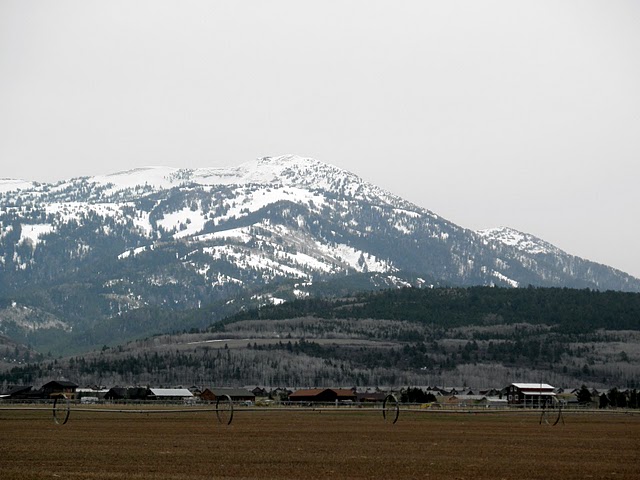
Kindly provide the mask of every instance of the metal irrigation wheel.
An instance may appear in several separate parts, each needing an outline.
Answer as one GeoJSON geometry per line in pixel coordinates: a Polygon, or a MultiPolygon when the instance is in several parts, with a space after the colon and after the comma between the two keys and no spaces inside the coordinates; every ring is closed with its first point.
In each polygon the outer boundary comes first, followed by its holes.
{"type": "Polygon", "coordinates": [[[562,412],[562,408],[563,404],[556,399],[554,399],[554,408],[556,408],[558,412],[554,423],[553,424],[554,426],[558,424],[561,421],[564,426],[564,417],[562,412]]]}
{"type": "Polygon", "coordinates": [[[549,423],[548,403],[548,399],[545,399],[540,408],[541,408],[541,413],[539,421],[540,426],[544,423],[548,425],[549,423]]]}
{"type": "Polygon", "coordinates": [[[69,418],[70,414],[70,400],[63,396],[54,398],[53,409],[53,419],[55,424],[62,425],[66,424],[69,418]]]}
{"type": "Polygon", "coordinates": [[[564,419],[562,413],[562,405],[557,399],[553,398],[551,399],[545,399],[541,406],[541,414],[539,422],[540,425],[545,424],[550,425],[553,420],[553,426],[557,425],[561,421],[564,425],[564,419]]]}
{"type": "Polygon", "coordinates": [[[220,423],[228,425],[231,424],[233,417],[233,403],[230,396],[225,394],[218,397],[216,401],[216,415],[220,423]]]}
{"type": "Polygon", "coordinates": [[[391,421],[394,425],[397,421],[399,416],[399,403],[397,399],[393,394],[390,394],[385,397],[383,404],[383,416],[384,420],[391,421]]]}

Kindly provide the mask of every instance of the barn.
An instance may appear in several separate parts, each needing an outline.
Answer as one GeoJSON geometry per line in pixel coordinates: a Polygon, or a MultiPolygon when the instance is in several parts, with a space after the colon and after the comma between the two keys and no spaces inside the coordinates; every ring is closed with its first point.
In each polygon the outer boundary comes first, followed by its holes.
{"type": "Polygon", "coordinates": [[[357,401],[363,403],[374,403],[376,402],[383,403],[389,393],[384,392],[357,392],[357,401]]]}
{"type": "Polygon", "coordinates": [[[118,400],[139,401],[143,401],[147,399],[147,389],[144,387],[113,387],[108,390],[104,396],[104,399],[109,400],[118,400]]]}
{"type": "Polygon", "coordinates": [[[255,394],[245,389],[221,388],[207,388],[201,393],[200,397],[202,400],[215,401],[222,396],[227,395],[235,402],[246,401],[255,402],[255,394]]]}
{"type": "Polygon", "coordinates": [[[57,381],[51,381],[43,385],[41,388],[42,393],[45,398],[51,398],[56,397],[63,396],[67,398],[74,398],[76,390],[78,385],[72,382],[61,380],[57,381]]]}
{"type": "Polygon", "coordinates": [[[533,408],[542,406],[546,401],[550,401],[556,396],[554,387],[548,384],[542,383],[513,383],[507,387],[507,399],[509,405],[514,405],[533,408]]]}
{"type": "Polygon", "coordinates": [[[166,401],[187,401],[194,398],[194,396],[189,389],[182,388],[148,388],[147,391],[147,400],[166,401]]]}
{"type": "Polygon", "coordinates": [[[6,390],[0,393],[0,399],[14,400],[15,399],[26,399],[32,397],[32,386],[16,385],[8,386],[6,390]]]}

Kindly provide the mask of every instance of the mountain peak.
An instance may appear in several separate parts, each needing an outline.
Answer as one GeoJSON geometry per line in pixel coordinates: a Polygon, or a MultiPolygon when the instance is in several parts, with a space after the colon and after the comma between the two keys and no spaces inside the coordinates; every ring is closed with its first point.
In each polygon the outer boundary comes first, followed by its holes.
{"type": "Polygon", "coordinates": [[[345,174],[342,170],[325,163],[309,158],[289,154],[275,157],[263,157],[232,167],[210,167],[191,169],[181,169],[169,167],[142,167],[102,176],[96,176],[89,179],[90,182],[100,185],[111,185],[117,190],[131,187],[148,185],[157,189],[164,189],[190,183],[203,186],[226,185],[289,183],[305,183],[312,171],[324,176],[328,171],[345,174]]]}
{"type": "Polygon", "coordinates": [[[157,188],[170,188],[174,182],[173,178],[178,170],[177,168],[157,166],[150,166],[146,167],[141,167],[109,174],[90,177],[88,180],[92,183],[105,186],[110,185],[118,189],[123,189],[146,185],[157,188]]]}
{"type": "Polygon", "coordinates": [[[33,188],[34,183],[29,181],[19,179],[7,178],[0,178],[0,193],[4,193],[12,191],[20,190],[29,189],[33,188]]]}
{"type": "Polygon", "coordinates": [[[510,227],[502,226],[475,232],[486,239],[496,241],[503,244],[514,247],[521,251],[524,251],[530,254],[564,253],[553,245],[533,235],[519,231],[510,227]]]}
{"type": "Polygon", "coordinates": [[[338,168],[311,158],[290,154],[272,157],[262,157],[255,160],[244,163],[237,167],[228,169],[229,172],[234,172],[237,176],[237,183],[254,183],[258,184],[279,183],[286,183],[299,181],[303,175],[311,170],[321,172],[329,170],[340,171],[338,168]]]}
{"type": "Polygon", "coordinates": [[[318,164],[323,163],[314,159],[293,154],[287,154],[279,156],[267,156],[256,159],[258,164],[267,165],[273,165],[289,167],[294,165],[313,164],[318,164]]]}

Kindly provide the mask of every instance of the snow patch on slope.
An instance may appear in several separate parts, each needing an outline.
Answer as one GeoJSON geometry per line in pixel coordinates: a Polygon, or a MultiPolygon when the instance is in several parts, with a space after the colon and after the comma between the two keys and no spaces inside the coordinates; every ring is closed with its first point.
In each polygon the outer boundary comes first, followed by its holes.
{"type": "Polygon", "coordinates": [[[297,205],[304,205],[314,206],[316,210],[322,208],[326,203],[325,197],[301,188],[293,187],[274,186],[268,189],[244,190],[237,189],[235,193],[236,195],[233,204],[229,209],[225,215],[218,217],[218,222],[227,220],[231,218],[239,218],[258,211],[263,208],[280,201],[288,201],[297,205]]]}
{"type": "Polygon", "coordinates": [[[121,260],[124,259],[128,258],[132,256],[134,257],[139,255],[140,254],[147,251],[152,251],[156,248],[155,247],[154,245],[150,245],[146,246],[143,246],[128,250],[120,254],[117,258],[121,260]]]}
{"type": "Polygon", "coordinates": [[[21,234],[20,239],[18,243],[22,243],[26,241],[29,241],[34,249],[35,249],[38,244],[42,242],[41,237],[52,232],[54,227],[50,224],[22,224],[21,227],[21,234]]]}
{"type": "Polygon", "coordinates": [[[181,210],[167,214],[160,220],[158,220],[157,225],[168,231],[176,230],[178,232],[173,235],[175,239],[183,238],[194,235],[201,232],[207,220],[207,219],[201,210],[194,211],[187,207],[186,207],[181,210]]]}

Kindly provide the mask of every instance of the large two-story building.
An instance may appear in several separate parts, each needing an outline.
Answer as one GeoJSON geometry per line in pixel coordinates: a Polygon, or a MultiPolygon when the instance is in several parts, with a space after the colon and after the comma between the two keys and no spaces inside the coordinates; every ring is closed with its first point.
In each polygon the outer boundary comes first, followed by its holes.
{"type": "Polygon", "coordinates": [[[543,383],[512,383],[507,389],[507,400],[509,405],[517,405],[525,407],[538,407],[542,406],[547,402],[552,402],[556,395],[553,386],[543,383]]]}

